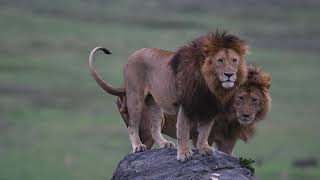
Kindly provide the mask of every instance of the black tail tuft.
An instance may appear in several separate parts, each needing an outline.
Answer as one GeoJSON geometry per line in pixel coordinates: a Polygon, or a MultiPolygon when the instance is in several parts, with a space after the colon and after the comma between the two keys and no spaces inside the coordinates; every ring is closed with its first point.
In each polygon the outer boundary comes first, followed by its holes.
{"type": "Polygon", "coordinates": [[[109,50],[105,48],[101,48],[102,51],[106,54],[112,54],[109,50]]]}

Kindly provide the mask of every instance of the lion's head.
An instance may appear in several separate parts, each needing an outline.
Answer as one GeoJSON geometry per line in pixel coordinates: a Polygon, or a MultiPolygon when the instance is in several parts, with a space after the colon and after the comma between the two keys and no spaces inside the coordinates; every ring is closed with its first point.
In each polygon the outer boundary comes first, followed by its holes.
{"type": "Polygon", "coordinates": [[[248,77],[246,83],[240,87],[233,99],[232,108],[234,111],[237,120],[241,125],[246,126],[251,124],[262,119],[266,116],[267,112],[269,112],[271,104],[271,98],[269,92],[270,85],[271,81],[271,76],[258,67],[248,67],[248,77]]]}
{"type": "Polygon", "coordinates": [[[218,31],[214,33],[211,33],[203,39],[202,44],[201,50],[205,58],[204,62],[201,68],[202,73],[205,79],[208,86],[212,92],[216,93],[217,87],[221,87],[225,89],[229,89],[235,86],[241,85],[245,81],[247,73],[247,69],[245,59],[248,51],[248,47],[245,42],[234,35],[229,34],[225,32],[220,32],[218,31]]]}
{"type": "Polygon", "coordinates": [[[247,44],[241,39],[236,36],[223,31],[216,31],[196,39],[189,44],[180,48],[173,57],[170,62],[171,67],[176,76],[176,82],[178,101],[184,108],[187,115],[199,119],[209,119],[219,112],[222,106],[228,102],[240,85],[241,85],[245,82],[247,75],[247,69],[245,60],[248,50],[247,44]]]}

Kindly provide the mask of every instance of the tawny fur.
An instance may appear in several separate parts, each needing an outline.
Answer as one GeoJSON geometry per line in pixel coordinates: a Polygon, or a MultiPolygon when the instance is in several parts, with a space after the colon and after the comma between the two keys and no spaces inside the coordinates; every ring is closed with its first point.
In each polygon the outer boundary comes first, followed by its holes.
{"type": "MultiPolygon", "coordinates": [[[[172,52],[156,49],[145,48],[137,51],[130,56],[127,63],[124,68],[125,94],[122,88],[113,88],[107,84],[98,76],[93,67],[93,55],[95,51],[100,50],[108,51],[105,49],[95,49],[91,54],[89,59],[90,71],[97,82],[101,86],[108,92],[119,97],[118,103],[121,107],[120,112],[123,117],[127,117],[128,131],[134,153],[145,150],[146,146],[141,141],[141,129],[152,129],[151,136],[160,147],[172,147],[172,143],[165,140],[160,133],[162,124],[161,121],[162,112],[180,117],[177,122],[178,148],[177,158],[182,161],[191,156],[186,139],[189,140],[189,133],[185,133],[190,127],[190,121],[199,122],[199,128],[209,132],[211,128],[210,124],[217,112],[222,109],[225,104],[230,98],[237,88],[243,83],[247,73],[246,72],[245,58],[247,51],[247,46],[244,41],[233,35],[223,32],[218,31],[196,39],[190,44],[181,48],[176,52],[172,52]],[[225,73],[230,71],[235,72],[233,77],[234,87],[232,86],[228,89],[223,88],[220,81],[215,76],[222,77],[225,73]],[[219,53],[226,58],[226,64],[218,68],[213,65],[219,53]],[[239,65],[230,63],[233,56],[239,58],[239,65]],[[219,71],[215,72],[208,69],[218,69],[219,71]],[[144,125],[145,120],[149,122],[144,125]],[[210,125],[210,129],[205,127],[210,125]],[[183,139],[183,143],[178,142],[183,139]]],[[[206,136],[210,133],[199,131],[201,140],[206,141],[199,144],[205,144],[204,150],[209,149],[206,136]]]]}
{"type": "Polygon", "coordinates": [[[212,150],[208,143],[208,138],[215,115],[224,108],[225,104],[241,84],[243,84],[247,75],[246,68],[245,58],[247,51],[247,46],[244,41],[233,35],[225,32],[216,31],[193,41],[188,45],[184,46],[178,50],[170,62],[171,67],[175,75],[175,81],[177,94],[177,101],[179,105],[179,109],[177,117],[177,137],[178,141],[177,160],[184,161],[192,158],[192,152],[187,144],[190,137],[189,131],[191,128],[192,124],[196,124],[199,132],[198,136],[197,147],[201,154],[209,154],[212,150]]]}
{"type": "MultiPolygon", "coordinates": [[[[265,118],[267,114],[270,110],[271,104],[271,98],[269,90],[271,83],[271,78],[269,74],[265,72],[260,68],[255,66],[250,66],[248,72],[248,77],[244,85],[242,85],[238,91],[242,90],[248,92],[254,89],[258,90],[261,93],[256,95],[260,98],[260,110],[256,114],[255,118],[253,122],[247,126],[241,126],[236,117],[235,113],[238,107],[234,106],[232,100],[228,104],[227,111],[218,113],[216,120],[212,128],[209,138],[209,143],[211,146],[214,142],[219,150],[229,154],[232,154],[236,141],[240,139],[245,142],[252,138],[256,130],[257,123],[265,118]]],[[[162,119],[162,133],[176,139],[176,116],[167,114],[164,113],[162,119]]],[[[148,137],[150,129],[145,128],[144,130],[140,129],[140,132],[146,140],[142,141],[148,142],[148,149],[152,148],[153,140],[150,134],[148,137]]],[[[198,135],[197,128],[193,127],[190,132],[190,137],[193,141],[193,144],[196,145],[198,135]]],[[[148,127],[150,123],[148,119],[142,119],[142,124],[148,127]]],[[[118,104],[118,108],[121,109],[121,104],[118,104]]],[[[128,121],[124,116],[123,117],[124,121],[128,121]]]]}

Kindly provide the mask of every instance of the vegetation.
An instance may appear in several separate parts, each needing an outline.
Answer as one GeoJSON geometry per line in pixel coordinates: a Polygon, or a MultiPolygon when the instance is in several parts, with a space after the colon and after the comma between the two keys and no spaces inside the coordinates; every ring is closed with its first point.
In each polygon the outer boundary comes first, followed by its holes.
{"type": "Polygon", "coordinates": [[[251,159],[248,159],[240,157],[239,159],[241,166],[246,168],[250,170],[254,175],[255,171],[255,167],[254,169],[253,165],[255,161],[250,158],[251,159]]]}
{"type": "Polygon", "coordinates": [[[183,1],[173,0],[155,1],[129,0],[109,1],[93,0],[89,1],[77,0],[62,1],[34,0],[23,1],[13,0],[1,0],[0,6],[0,179],[48,180],[53,179],[109,179],[117,164],[131,149],[125,126],[115,106],[116,98],[103,92],[89,75],[87,61],[90,50],[96,46],[104,46],[114,54],[107,56],[101,53],[97,58],[97,68],[104,78],[113,84],[122,84],[122,68],[129,54],[142,47],[153,47],[174,50],[194,38],[215,28],[226,29],[236,33],[248,40],[251,46],[251,54],[248,58],[249,63],[260,64],[273,76],[272,87],[273,107],[269,117],[259,124],[257,135],[249,144],[237,143],[235,156],[250,157],[256,160],[256,175],[262,179],[320,179],[320,172],[318,168],[301,169],[293,168],[291,164],[294,159],[313,156],[319,159],[320,146],[318,142],[320,122],[318,113],[320,112],[319,56],[320,24],[319,2],[314,0],[302,1],[238,1],[233,4],[220,0],[214,2],[207,0],[202,4],[197,1],[183,1]]]}

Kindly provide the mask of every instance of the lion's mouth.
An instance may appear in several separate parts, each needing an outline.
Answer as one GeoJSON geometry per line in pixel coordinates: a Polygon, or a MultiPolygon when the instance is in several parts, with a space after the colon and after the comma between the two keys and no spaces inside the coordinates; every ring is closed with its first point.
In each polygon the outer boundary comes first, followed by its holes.
{"type": "Polygon", "coordinates": [[[238,120],[241,125],[247,125],[251,124],[252,120],[251,118],[239,118],[238,120]]]}
{"type": "Polygon", "coordinates": [[[232,88],[233,87],[235,82],[230,80],[227,80],[222,82],[222,87],[226,88],[227,89],[232,88]]]}

